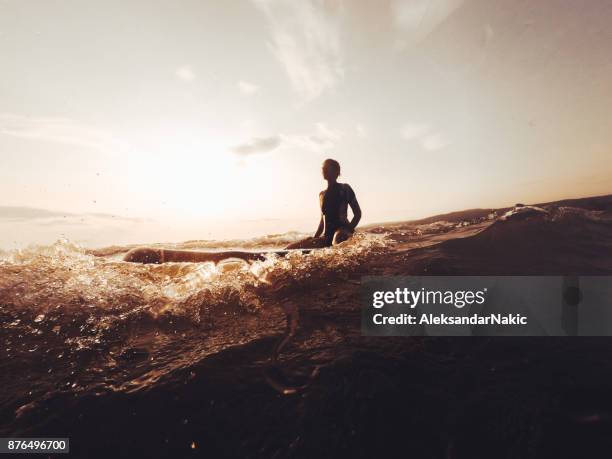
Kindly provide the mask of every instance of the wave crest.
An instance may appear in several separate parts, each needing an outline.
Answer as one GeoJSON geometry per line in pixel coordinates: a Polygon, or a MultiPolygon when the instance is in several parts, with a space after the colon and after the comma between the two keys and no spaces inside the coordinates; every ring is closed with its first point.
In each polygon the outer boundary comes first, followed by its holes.
{"type": "Polygon", "coordinates": [[[33,247],[3,254],[0,264],[0,315],[5,325],[3,333],[11,345],[8,353],[22,354],[32,349],[57,348],[58,352],[91,349],[109,349],[132,340],[143,341],[145,335],[174,334],[189,330],[206,330],[211,334],[222,333],[228,345],[243,338],[244,329],[231,329],[236,324],[224,328],[223,323],[258,314],[271,305],[287,300],[296,289],[303,289],[338,275],[345,275],[355,268],[373,251],[385,250],[385,236],[361,233],[340,246],[315,251],[307,255],[293,253],[283,259],[271,254],[266,260],[250,263],[232,261],[215,265],[211,263],[174,263],[159,265],[145,265],[126,263],[114,259],[94,256],[78,245],[62,240],[50,246],[33,247]]]}

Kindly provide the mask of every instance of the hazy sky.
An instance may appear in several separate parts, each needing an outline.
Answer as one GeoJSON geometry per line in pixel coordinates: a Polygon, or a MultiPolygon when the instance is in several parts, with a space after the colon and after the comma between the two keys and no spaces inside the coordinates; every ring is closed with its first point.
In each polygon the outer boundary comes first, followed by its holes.
{"type": "Polygon", "coordinates": [[[320,161],[330,156],[342,162],[343,177],[356,191],[367,222],[415,218],[445,211],[612,193],[612,0],[530,0],[270,0],[164,1],[0,0],[0,247],[8,248],[30,242],[50,242],[63,235],[88,245],[253,235],[292,229],[314,231],[319,219],[317,192],[325,187],[320,175],[320,161]]]}

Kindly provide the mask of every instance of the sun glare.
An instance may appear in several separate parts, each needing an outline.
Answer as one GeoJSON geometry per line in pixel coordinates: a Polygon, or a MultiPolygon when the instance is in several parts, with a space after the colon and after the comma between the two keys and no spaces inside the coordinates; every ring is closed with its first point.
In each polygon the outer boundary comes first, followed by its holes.
{"type": "Polygon", "coordinates": [[[207,136],[176,132],[159,134],[156,139],[148,139],[146,143],[152,153],[136,155],[139,159],[130,166],[132,190],[148,203],[151,209],[178,217],[190,218],[209,217],[232,217],[246,212],[252,204],[249,198],[253,193],[253,183],[257,182],[259,192],[266,186],[266,178],[271,172],[268,167],[262,167],[261,162],[237,156],[229,151],[230,142],[223,142],[223,137],[207,136]]]}

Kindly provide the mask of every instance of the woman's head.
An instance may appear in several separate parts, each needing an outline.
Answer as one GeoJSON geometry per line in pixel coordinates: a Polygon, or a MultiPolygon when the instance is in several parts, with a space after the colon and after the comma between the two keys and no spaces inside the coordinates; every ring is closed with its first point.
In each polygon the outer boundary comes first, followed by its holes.
{"type": "Polygon", "coordinates": [[[322,168],[323,178],[326,180],[330,180],[335,181],[340,175],[341,170],[339,162],[333,159],[326,159],[323,163],[322,168]]]}

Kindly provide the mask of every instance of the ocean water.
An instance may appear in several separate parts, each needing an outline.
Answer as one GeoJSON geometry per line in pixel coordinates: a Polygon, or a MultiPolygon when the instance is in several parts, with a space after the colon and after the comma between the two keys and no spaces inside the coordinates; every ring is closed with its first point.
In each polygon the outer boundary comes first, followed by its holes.
{"type": "MultiPolygon", "coordinates": [[[[0,253],[0,435],[5,436],[70,436],[76,457],[324,457],[370,457],[405,449],[407,427],[411,433],[409,451],[418,457],[440,457],[455,450],[453,457],[477,457],[484,440],[490,451],[521,451],[516,457],[560,457],[539,453],[558,444],[558,438],[575,438],[577,421],[584,429],[578,433],[592,441],[609,440],[609,395],[603,388],[612,379],[609,339],[542,339],[371,338],[360,335],[359,283],[362,275],[524,275],[609,274],[612,269],[612,217],[609,203],[588,199],[584,207],[545,206],[546,212],[516,212],[504,219],[467,215],[426,224],[396,223],[365,228],[342,246],[256,262],[145,265],[124,263],[121,256],[134,246],[112,246],[93,250],[62,240],[50,245],[0,253]]],[[[294,232],[257,238],[226,241],[188,241],[163,247],[193,250],[277,250],[303,236],[294,232]]]]}
{"type": "MultiPolygon", "coordinates": [[[[251,263],[231,260],[217,265],[210,263],[173,263],[161,265],[127,264],[120,259],[130,247],[117,246],[95,251],[61,240],[52,245],[2,252],[0,256],[0,374],[3,374],[0,403],[6,414],[23,413],[59,393],[100,394],[110,391],[131,393],[152,388],[160,379],[231,347],[237,347],[283,331],[286,324],[285,314],[295,293],[315,287],[335,276],[347,276],[373,253],[386,250],[388,243],[383,235],[362,233],[338,247],[324,249],[305,255],[296,253],[281,259],[273,254],[265,260],[251,263]]],[[[164,246],[187,249],[236,248],[261,250],[281,247],[301,236],[290,233],[248,240],[237,240],[222,242],[196,241],[164,246]]]]}

